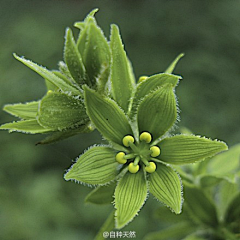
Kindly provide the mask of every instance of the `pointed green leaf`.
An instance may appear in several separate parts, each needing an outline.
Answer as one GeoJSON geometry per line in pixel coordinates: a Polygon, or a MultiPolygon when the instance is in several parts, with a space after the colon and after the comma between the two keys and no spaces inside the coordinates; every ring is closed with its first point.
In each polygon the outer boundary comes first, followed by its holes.
{"type": "Polygon", "coordinates": [[[21,62],[37,73],[41,76],[46,80],[50,82],[54,85],[61,89],[63,91],[70,91],[72,94],[79,95],[79,90],[72,86],[67,83],[50,71],[43,67],[36,64],[29,60],[27,60],[22,57],[23,58],[16,56],[18,55],[14,54],[14,57],[21,62]]]}
{"type": "Polygon", "coordinates": [[[73,37],[72,31],[69,29],[67,29],[66,34],[65,41],[64,54],[64,58],[70,72],[73,78],[77,83],[81,85],[85,83],[85,77],[86,79],[85,72],[85,68],[82,61],[82,58],[78,50],[73,37]]]}
{"type": "Polygon", "coordinates": [[[43,97],[40,103],[38,115],[38,121],[42,126],[57,130],[62,130],[68,128],[72,128],[76,129],[81,125],[89,121],[88,117],[86,113],[84,104],[82,100],[73,97],[63,93],[56,92],[52,92],[43,97]]]}
{"type": "Polygon", "coordinates": [[[206,196],[202,190],[195,187],[193,187],[185,185],[184,188],[184,198],[187,205],[187,209],[189,214],[191,214],[191,217],[196,220],[196,221],[205,225],[211,226],[215,226],[218,224],[217,215],[216,209],[214,205],[206,196]]]}
{"type": "Polygon", "coordinates": [[[215,140],[213,140],[203,137],[191,135],[177,135],[172,137],[163,139],[158,145],[161,149],[161,153],[158,158],[165,162],[172,164],[183,164],[192,163],[203,160],[206,158],[211,157],[220,152],[228,149],[227,145],[223,142],[215,140]]]}
{"type": "Polygon", "coordinates": [[[69,129],[61,131],[57,131],[48,136],[36,144],[48,144],[57,142],[65,139],[71,137],[80,133],[87,133],[92,131],[94,130],[90,128],[89,123],[87,123],[82,125],[78,127],[76,128],[78,129],[72,130],[69,129]]]}
{"type": "Polygon", "coordinates": [[[36,119],[38,108],[39,103],[38,101],[35,101],[26,103],[13,104],[9,104],[4,106],[3,110],[17,117],[24,119],[36,119]]]}
{"type": "Polygon", "coordinates": [[[179,61],[184,55],[183,53],[182,53],[178,55],[170,65],[165,71],[165,73],[167,73],[171,74],[174,70],[176,65],[179,61]]]}
{"type": "Polygon", "coordinates": [[[167,132],[173,125],[176,120],[177,116],[177,112],[175,96],[171,85],[168,84],[149,94],[143,99],[138,108],[137,113],[137,117],[139,132],[148,132],[152,134],[153,140],[157,139],[167,132]]]}
{"type": "Polygon", "coordinates": [[[176,239],[182,239],[187,234],[192,232],[195,230],[192,225],[188,222],[179,222],[179,223],[172,225],[169,227],[156,232],[149,233],[144,239],[145,240],[159,240],[176,239]]]}
{"type": "Polygon", "coordinates": [[[65,180],[74,180],[89,184],[96,184],[103,185],[115,179],[118,173],[117,166],[118,168],[118,164],[115,159],[116,151],[109,147],[98,146],[91,148],[78,158],[77,161],[69,170],[64,176],[65,180]]]}
{"type": "Polygon", "coordinates": [[[89,193],[85,199],[85,202],[89,203],[100,204],[109,204],[113,202],[114,201],[113,194],[114,196],[114,191],[116,186],[116,182],[113,182],[108,185],[100,186],[99,186],[89,193]]]}
{"type": "Polygon", "coordinates": [[[8,123],[4,124],[0,126],[0,129],[7,130],[9,130],[9,132],[17,131],[18,132],[28,133],[32,134],[41,133],[45,133],[53,131],[53,129],[47,128],[45,128],[40,125],[39,124],[36,119],[32,120],[33,119],[29,120],[25,120],[16,122],[8,123]]]}
{"type": "Polygon", "coordinates": [[[128,59],[124,50],[123,46],[118,27],[116,25],[112,25],[111,32],[110,46],[111,48],[111,73],[110,77],[111,81],[111,89],[113,97],[122,109],[126,112],[128,111],[128,108],[132,94],[133,88],[133,83],[132,76],[130,71],[128,59]]]}
{"type": "Polygon", "coordinates": [[[128,135],[132,135],[132,131],[127,119],[124,113],[114,101],[109,98],[104,97],[92,90],[85,86],[85,103],[88,115],[91,120],[101,134],[107,139],[118,144],[122,145],[122,140],[124,136],[128,135]]]}
{"type": "Polygon", "coordinates": [[[225,218],[225,222],[227,223],[238,222],[239,224],[240,220],[240,192],[238,192],[238,193],[235,197],[231,202],[228,207],[226,211],[225,218]]]}
{"type": "Polygon", "coordinates": [[[166,205],[171,208],[171,210],[178,214],[181,212],[182,201],[181,190],[181,182],[180,178],[176,172],[171,168],[162,164],[158,164],[157,167],[156,171],[153,173],[149,174],[149,189],[150,193],[154,195],[158,200],[166,205]]]}
{"type": "Polygon", "coordinates": [[[86,29],[87,33],[86,45],[85,43],[84,51],[82,56],[88,77],[92,84],[94,86],[99,75],[102,71],[103,67],[108,69],[108,74],[109,76],[110,68],[110,51],[108,43],[101,29],[92,21],[87,25],[86,29]]]}
{"type": "Polygon", "coordinates": [[[161,73],[149,77],[145,80],[137,84],[137,87],[136,92],[133,99],[132,108],[130,114],[131,118],[133,117],[136,112],[137,107],[141,100],[147,95],[151,92],[158,89],[160,87],[161,87],[166,84],[170,84],[175,87],[181,78],[180,76],[173,75],[171,74],[161,73]]]}
{"type": "Polygon", "coordinates": [[[108,232],[107,233],[111,232],[114,228],[114,211],[112,211],[109,215],[108,217],[102,226],[94,239],[95,240],[105,240],[106,238],[104,234],[104,233],[108,232]]]}
{"type": "Polygon", "coordinates": [[[146,199],[147,195],[147,183],[146,178],[143,172],[144,171],[138,171],[140,172],[134,174],[129,172],[126,173],[120,180],[116,188],[115,193],[115,201],[116,215],[115,213],[116,219],[115,217],[116,223],[116,228],[119,229],[123,227],[131,221],[137,214],[143,205],[146,199]]]}

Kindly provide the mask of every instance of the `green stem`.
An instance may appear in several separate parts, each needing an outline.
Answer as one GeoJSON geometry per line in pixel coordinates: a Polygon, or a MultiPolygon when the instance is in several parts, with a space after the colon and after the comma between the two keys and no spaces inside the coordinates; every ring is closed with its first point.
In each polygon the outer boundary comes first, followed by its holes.
{"type": "Polygon", "coordinates": [[[132,153],[132,154],[125,155],[123,158],[127,160],[130,159],[134,158],[135,156],[136,155],[132,153]]]}
{"type": "Polygon", "coordinates": [[[140,161],[140,157],[138,156],[137,156],[134,161],[133,165],[135,166],[138,165],[139,161],[140,161]]]}
{"type": "Polygon", "coordinates": [[[147,159],[143,158],[141,158],[141,161],[146,165],[144,166],[149,166],[150,165],[147,159]]]}

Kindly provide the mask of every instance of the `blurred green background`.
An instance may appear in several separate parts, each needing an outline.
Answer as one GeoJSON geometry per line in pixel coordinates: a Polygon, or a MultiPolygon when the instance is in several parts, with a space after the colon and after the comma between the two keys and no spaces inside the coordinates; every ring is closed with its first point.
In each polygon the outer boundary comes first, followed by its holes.
{"type": "MultiPolygon", "coordinates": [[[[7,103],[25,102],[41,98],[46,91],[43,79],[14,59],[12,53],[16,53],[51,69],[56,69],[58,61],[63,59],[62,53],[66,26],[72,28],[74,22],[83,20],[89,11],[97,7],[101,10],[95,15],[105,34],[109,36],[109,24],[114,23],[120,26],[122,37],[128,54],[133,64],[136,77],[162,72],[179,53],[184,52],[185,56],[177,66],[175,73],[184,76],[176,91],[181,109],[179,126],[186,126],[194,133],[226,141],[230,147],[240,141],[240,113],[239,109],[240,101],[240,1],[162,1],[105,0],[87,1],[70,0],[66,1],[0,0],[0,107],[7,103]]],[[[80,153],[94,143],[101,143],[101,138],[97,132],[86,135],[80,135],[53,145],[35,147],[35,143],[42,139],[41,135],[32,136],[19,133],[9,133],[0,131],[0,155],[1,159],[0,182],[0,240],[41,240],[67,240],[92,239],[111,210],[111,206],[84,205],[84,198],[91,188],[63,180],[63,174],[80,153]]],[[[141,239],[145,233],[163,227],[150,216],[160,204],[150,197],[137,218],[123,230],[137,231],[137,239],[141,239]]],[[[14,120],[12,116],[0,111],[0,124],[14,120]]],[[[76,37],[79,31],[73,30],[76,37]]]]}

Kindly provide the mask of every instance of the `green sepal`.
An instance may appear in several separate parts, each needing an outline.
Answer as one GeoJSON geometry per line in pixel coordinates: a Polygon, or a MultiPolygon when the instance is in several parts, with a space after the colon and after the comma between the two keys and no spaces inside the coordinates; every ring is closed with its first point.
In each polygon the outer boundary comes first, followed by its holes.
{"type": "Polygon", "coordinates": [[[213,140],[203,137],[191,135],[175,135],[175,136],[163,139],[158,145],[161,149],[161,153],[158,158],[167,163],[174,164],[186,164],[204,160],[206,158],[211,157],[220,152],[228,149],[227,145],[223,141],[213,140]]]}
{"type": "Polygon", "coordinates": [[[77,129],[73,130],[68,129],[66,130],[58,131],[54,132],[50,135],[45,138],[36,144],[48,144],[57,142],[68,138],[78,134],[81,133],[88,133],[94,130],[89,124],[90,123],[87,123],[77,127],[77,129]]]}
{"type": "Polygon", "coordinates": [[[132,135],[132,131],[127,119],[124,113],[119,107],[116,102],[109,98],[104,97],[92,90],[85,86],[84,88],[85,92],[85,103],[88,115],[91,120],[101,134],[107,139],[122,146],[122,140],[124,136],[128,135],[132,135]]]}
{"type": "Polygon", "coordinates": [[[58,64],[59,70],[59,72],[62,74],[59,76],[60,75],[55,73],[58,71],[51,71],[53,72],[59,77],[63,79],[66,82],[72,85],[73,84],[75,83],[76,84],[75,80],[73,79],[71,74],[65,62],[61,61],[60,60],[58,64]]]}
{"type": "Polygon", "coordinates": [[[38,109],[39,101],[35,101],[31,102],[23,103],[13,104],[9,104],[4,106],[3,110],[14,116],[19,117],[19,118],[27,120],[28,119],[36,119],[38,109]]]}
{"type": "Polygon", "coordinates": [[[86,203],[101,204],[109,204],[113,203],[114,199],[113,197],[114,195],[114,191],[116,186],[116,182],[111,182],[110,184],[102,186],[99,186],[92,191],[86,196],[85,201],[86,203]]]}
{"type": "Polygon", "coordinates": [[[94,240],[105,240],[106,238],[105,236],[104,238],[104,233],[106,233],[107,231],[107,233],[111,232],[114,228],[115,224],[114,219],[114,211],[112,211],[109,215],[105,222],[104,223],[95,237],[94,240]]]}
{"type": "Polygon", "coordinates": [[[149,233],[144,239],[145,240],[158,240],[175,239],[181,239],[188,234],[194,231],[195,230],[189,222],[182,222],[180,221],[179,223],[172,225],[169,227],[156,232],[149,233]]]}
{"type": "Polygon", "coordinates": [[[87,31],[87,36],[85,40],[86,41],[83,52],[80,51],[87,74],[92,85],[93,86],[97,85],[96,84],[97,79],[104,68],[108,70],[108,72],[107,76],[109,76],[110,68],[110,51],[108,43],[101,29],[96,25],[95,21],[89,21],[86,27],[87,28],[82,31],[87,31]]]}
{"type": "Polygon", "coordinates": [[[53,131],[53,129],[49,128],[45,128],[40,125],[36,119],[32,119],[28,120],[25,120],[9,123],[4,124],[0,126],[0,129],[7,130],[9,130],[9,132],[15,132],[13,131],[27,133],[32,134],[43,133],[47,133],[53,131]]]}
{"type": "Polygon", "coordinates": [[[129,114],[131,118],[133,117],[136,112],[137,107],[142,99],[151,92],[154,91],[160,87],[161,87],[166,84],[170,84],[174,87],[176,86],[181,78],[180,76],[173,75],[171,74],[161,73],[149,77],[145,80],[137,84],[136,92],[135,92],[132,104],[132,106],[131,110],[129,114]]]}
{"type": "Polygon", "coordinates": [[[240,219],[240,192],[238,192],[238,193],[233,199],[230,203],[226,211],[225,217],[225,221],[227,224],[231,223],[236,222],[235,224],[236,226],[234,227],[237,227],[237,222],[239,227],[240,219]]]}
{"type": "Polygon", "coordinates": [[[64,176],[65,180],[74,180],[82,182],[82,183],[103,185],[108,183],[116,178],[118,172],[117,168],[119,164],[115,160],[116,151],[109,147],[100,146],[96,146],[91,148],[79,157],[76,162],[69,170],[64,176]]]}
{"type": "Polygon", "coordinates": [[[110,40],[111,56],[111,72],[110,76],[111,84],[111,92],[113,96],[114,99],[122,109],[126,112],[128,111],[128,108],[132,94],[133,89],[134,85],[133,84],[135,80],[131,78],[134,76],[131,73],[129,65],[129,61],[123,46],[118,27],[116,25],[112,25],[111,28],[111,36],[110,40]]]}
{"type": "Polygon", "coordinates": [[[46,80],[56,86],[63,91],[71,92],[71,93],[75,95],[79,95],[79,90],[71,85],[67,83],[62,79],[58,77],[52,72],[41,66],[40,66],[33,62],[22,57],[18,57],[15,53],[14,56],[14,57],[21,62],[34,71],[44,78],[46,80]]]}
{"type": "Polygon", "coordinates": [[[184,55],[182,52],[181,54],[179,54],[169,66],[165,71],[165,73],[167,73],[172,74],[172,73],[174,70],[176,65],[179,61],[184,55]]]}
{"type": "Polygon", "coordinates": [[[151,133],[153,140],[157,139],[166,133],[173,125],[176,120],[177,116],[177,112],[175,96],[172,85],[168,84],[149,94],[143,99],[138,108],[137,113],[137,120],[140,133],[145,131],[151,133]]]}
{"type": "Polygon", "coordinates": [[[115,206],[116,210],[115,217],[116,215],[115,222],[115,228],[120,229],[130,222],[137,214],[143,205],[146,199],[147,195],[147,184],[146,177],[143,171],[140,170],[138,173],[132,173],[128,172],[120,179],[115,191],[115,206]]]}
{"type": "Polygon", "coordinates": [[[89,121],[89,119],[86,113],[85,107],[83,102],[80,98],[76,98],[63,93],[57,92],[52,92],[44,96],[41,101],[39,106],[38,117],[38,121],[42,126],[56,130],[61,130],[69,128],[75,129],[89,121]]]}
{"type": "Polygon", "coordinates": [[[97,24],[94,16],[98,9],[93,9],[86,17],[84,20],[85,21],[77,22],[73,25],[80,30],[80,33],[78,38],[77,41],[77,47],[82,57],[84,53],[84,50],[86,46],[88,39],[88,32],[89,28],[88,27],[90,23],[97,24]]]}
{"type": "MultiPolygon", "coordinates": [[[[76,83],[72,77],[66,72],[66,74],[65,74],[61,71],[53,70],[52,72],[58,77],[60,78],[68,84],[71,85],[77,84],[76,83]]],[[[66,67],[67,69],[67,66],[64,66],[64,68],[66,67]]],[[[60,66],[63,67],[63,66],[64,65],[60,66]]],[[[51,90],[50,88],[49,90],[51,90]]]]}
{"type": "Polygon", "coordinates": [[[97,11],[98,13],[98,10],[100,9],[96,8],[94,9],[88,14],[84,20],[84,21],[79,22],[75,22],[74,25],[76,27],[80,29],[81,30],[83,30],[86,26],[90,18],[94,19],[94,16],[97,11]]]}
{"type": "Polygon", "coordinates": [[[205,225],[215,227],[218,223],[217,214],[216,209],[214,205],[201,189],[199,189],[193,186],[188,185],[184,185],[184,196],[185,202],[187,205],[187,210],[190,215],[196,222],[201,223],[205,225]]]}
{"type": "Polygon", "coordinates": [[[148,179],[149,181],[149,192],[155,196],[159,201],[168,206],[171,210],[177,214],[181,213],[181,209],[183,200],[181,194],[182,185],[181,184],[181,180],[179,176],[172,168],[162,164],[158,164],[157,167],[156,171],[150,174],[148,179]]]}
{"type": "Polygon", "coordinates": [[[76,82],[77,83],[81,85],[85,83],[86,83],[86,75],[85,68],[83,64],[82,58],[79,52],[75,43],[71,29],[67,29],[65,39],[64,55],[64,59],[66,63],[70,73],[73,78],[76,82]]]}

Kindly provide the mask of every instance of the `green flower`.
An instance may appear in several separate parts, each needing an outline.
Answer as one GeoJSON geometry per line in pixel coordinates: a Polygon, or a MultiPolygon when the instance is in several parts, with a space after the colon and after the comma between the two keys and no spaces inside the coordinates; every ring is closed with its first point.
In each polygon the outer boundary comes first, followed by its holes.
{"type": "Polygon", "coordinates": [[[134,218],[145,202],[149,192],[161,202],[168,206],[177,214],[181,212],[182,198],[182,187],[180,177],[171,165],[185,164],[197,162],[214,155],[219,152],[227,149],[226,144],[222,142],[192,135],[181,135],[169,136],[168,132],[174,125],[177,119],[177,111],[176,100],[174,90],[179,78],[175,75],[162,73],[148,78],[138,84],[134,95],[129,102],[128,113],[124,112],[114,99],[101,95],[95,91],[85,87],[85,103],[88,115],[95,126],[105,139],[109,141],[109,145],[103,146],[93,146],[77,159],[76,163],[72,167],[65,175],[65,180],[73,180],[92,185],[100,185],[89,198],[94,198],[94,194],[105,197],[107,202],[114,190],[115,221],[116,228],[121,228],[134,218]],[[109,192],[106,185],[110,183],[109,192]]]}

